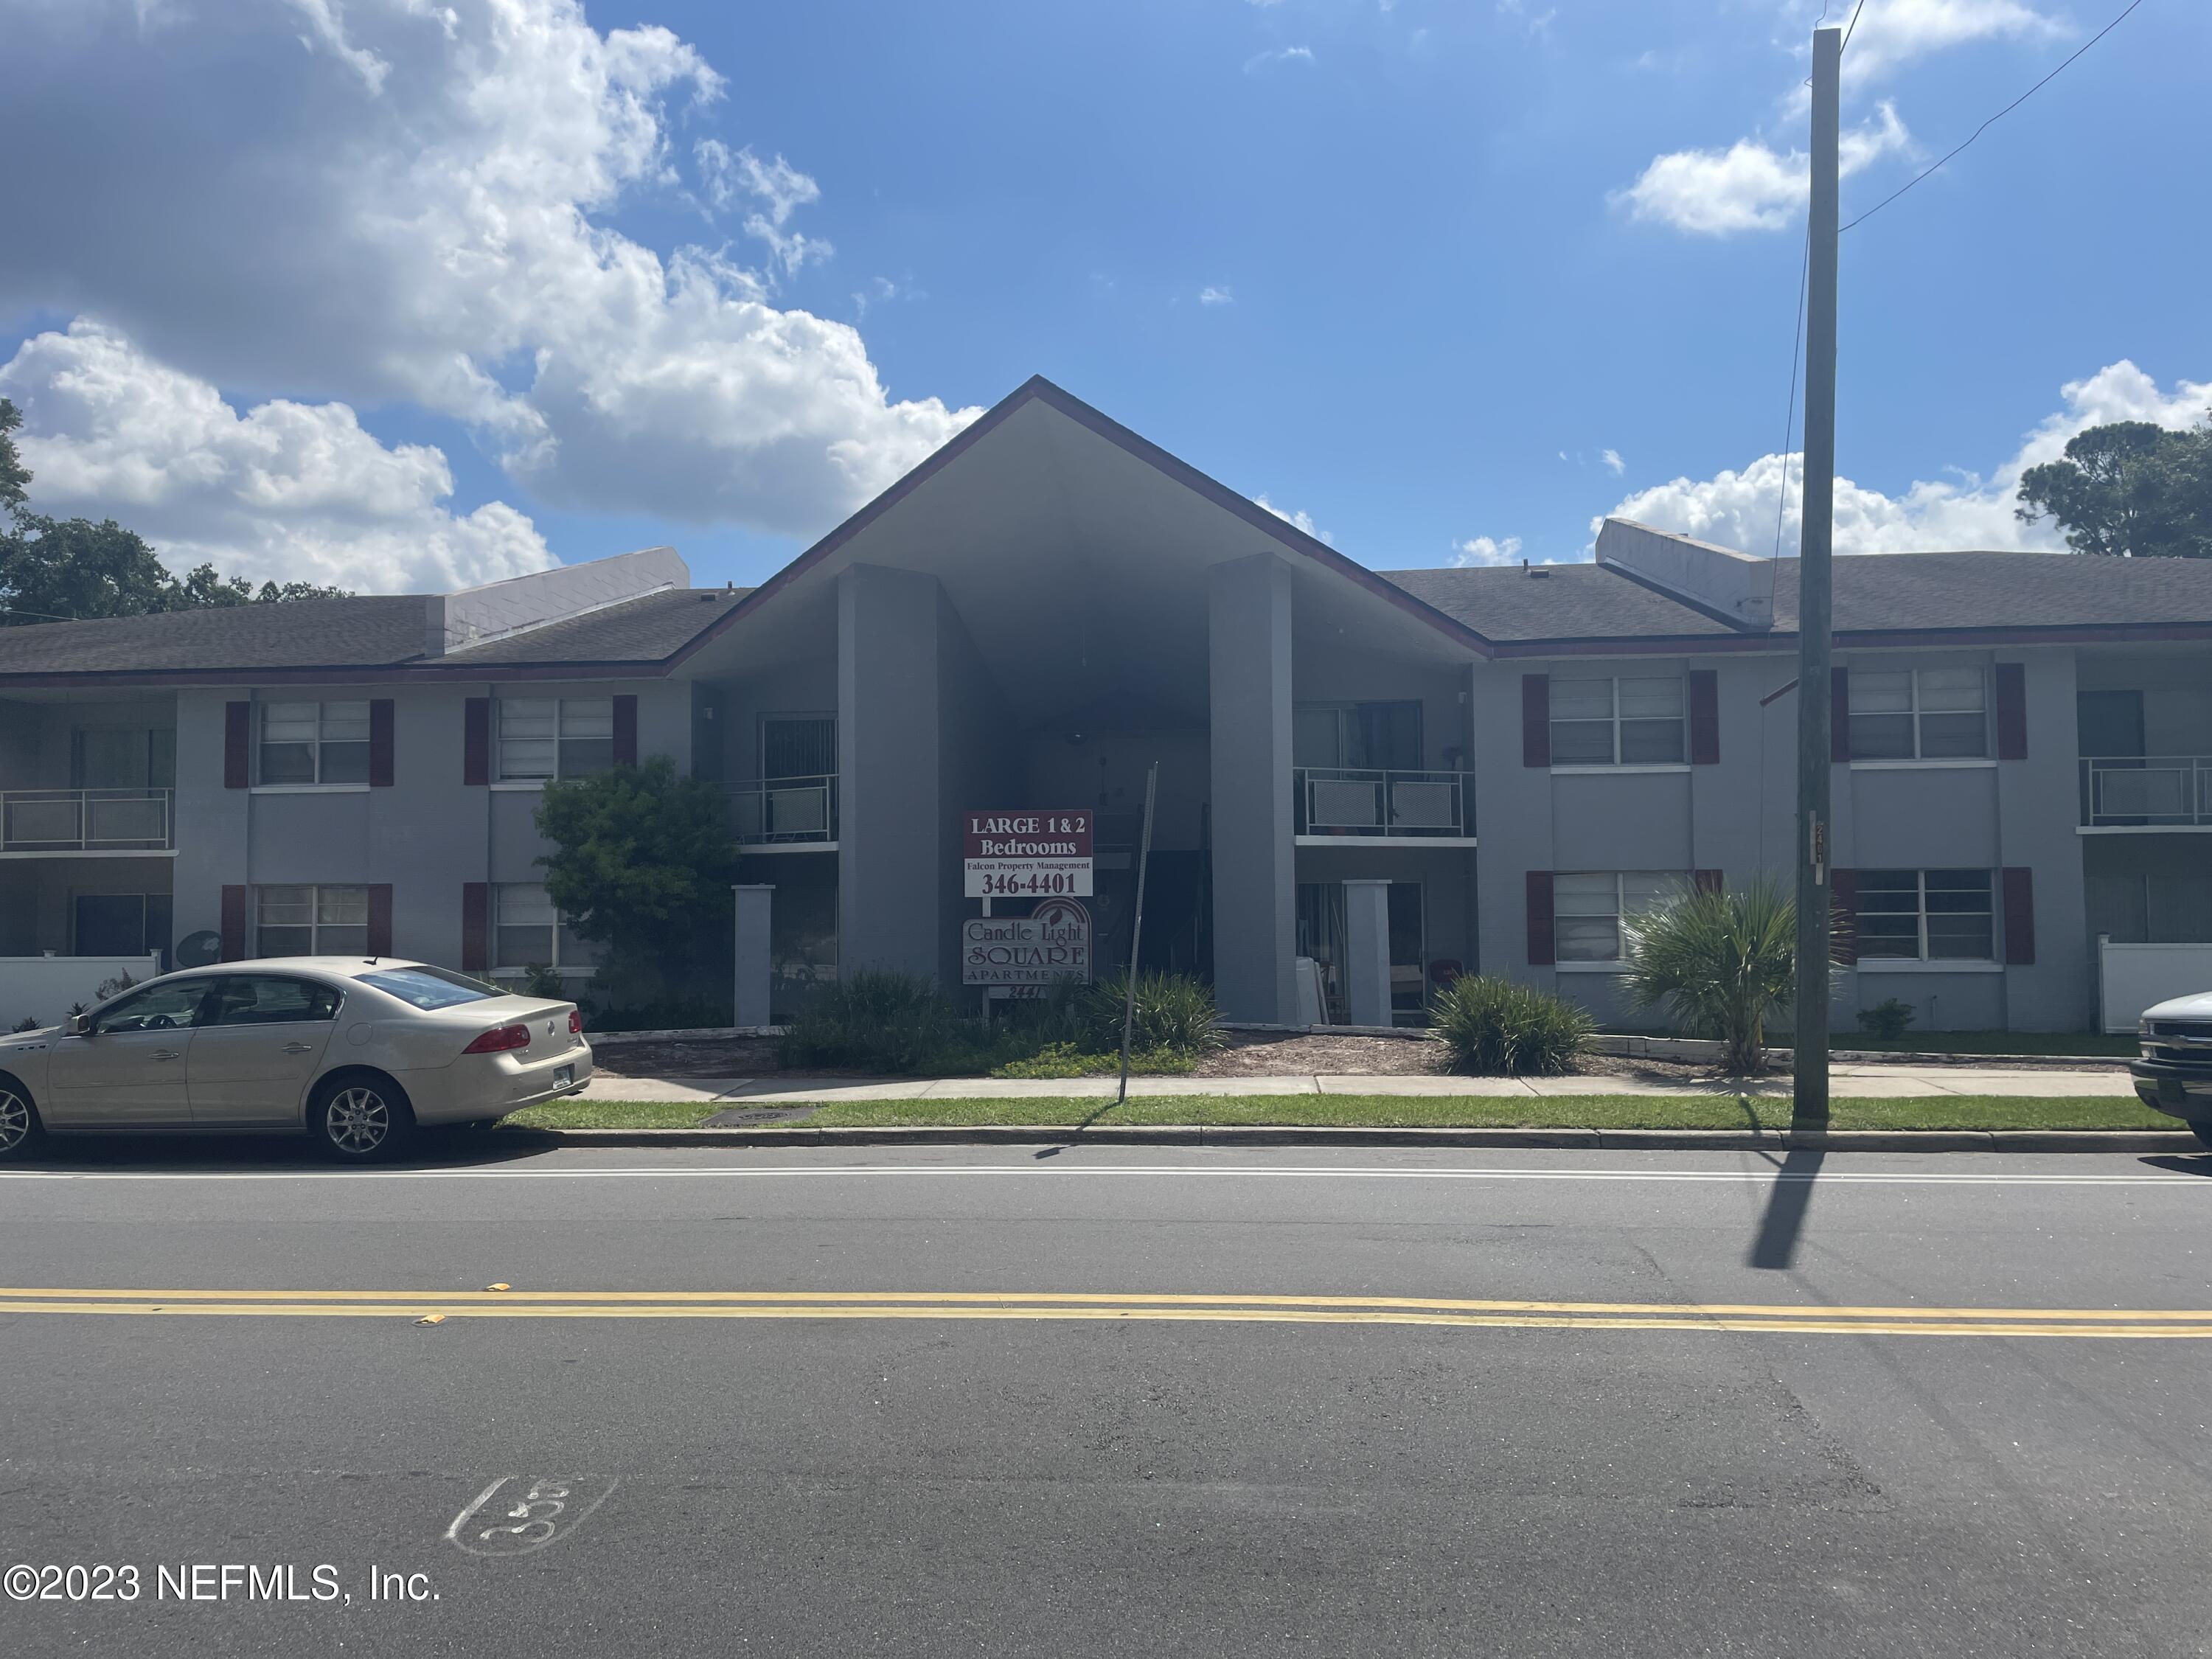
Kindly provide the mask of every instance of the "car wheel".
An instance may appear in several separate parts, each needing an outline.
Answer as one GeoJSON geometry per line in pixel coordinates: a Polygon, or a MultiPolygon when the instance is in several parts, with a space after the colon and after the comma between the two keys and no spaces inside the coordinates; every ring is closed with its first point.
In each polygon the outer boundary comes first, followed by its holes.
{"type": "Polygon", "coordinates": [[[357,1074],[332,1079],[323,1085],[309,1114],[310,1129],[325,1152],[346,1163],[365,1163],[396,1154],[410,1139],[414,1127],[411,1110],[403,1093],[386,1079],[357,1074]]]}
{"type": "Polygon", "coordinates": [[[0,1161],[23,1156],[43,1134],[43,1126],[27,1095],[10,1080],[0,1082],[0,1161]]]}
{"type": "Polygon", "coordinates": [[[2212,1149],[2212,1119],[2188,1119],[2187,1126],[2203,1145],[2212,1149]]]}

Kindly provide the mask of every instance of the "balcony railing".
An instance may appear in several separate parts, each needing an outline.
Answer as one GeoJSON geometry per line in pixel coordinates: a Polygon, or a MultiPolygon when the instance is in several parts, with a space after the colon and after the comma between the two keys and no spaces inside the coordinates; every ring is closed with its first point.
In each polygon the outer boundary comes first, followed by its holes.
{"type": "Polygon", "coordinates": [[[833,775],[764,780],[758,783],[738,786],[732,791],[732,834],[740,845],[759,847],[835,843],[837,837],[836,778],[833,775]]]}
{"type": "Polygon", "coordinates": [[[2080,761],[2082,823],[2087,827],[2212,827],[2212,757],[2085,757],[2080,761]]]}
{"type": "Polygon", "coordinates": [[[1460,840],[1473,835],[1465,773],[1428,771],[1305,768],[1294,769],[1294,833],[1299,836],[1322,837],[1460,840]]]}
{"type": "Polygon", "coordinates": [[[0,850],[11,853],[161,851],[173,848],[173,792],[164,788],[0,791],[0,850]]]}

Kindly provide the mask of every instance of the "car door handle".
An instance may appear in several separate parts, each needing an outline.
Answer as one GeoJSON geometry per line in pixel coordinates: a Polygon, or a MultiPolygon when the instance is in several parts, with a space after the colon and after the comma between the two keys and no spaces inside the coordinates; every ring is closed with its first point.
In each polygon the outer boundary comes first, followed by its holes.
{"type": "Polygon", "coordinates": [[[307,1042],[295,1040],[285,1042],[283,1046],[283,1051],[290,1054],[301,1054],[311,1052],[315,1045],[307,1042]]]}
{"type": "Polygon", "coordinates": [[[179,1051],[165,1050],[156,1050],[152,1052],[150,1058],[156,1061],[167,1061],[174,1060],[179,1057],[179,1051]]]}

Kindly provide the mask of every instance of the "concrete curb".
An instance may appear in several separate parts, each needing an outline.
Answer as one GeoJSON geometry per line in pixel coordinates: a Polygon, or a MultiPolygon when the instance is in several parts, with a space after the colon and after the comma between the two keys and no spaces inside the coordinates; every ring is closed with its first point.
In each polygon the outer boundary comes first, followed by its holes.
{"type": "Polygon", "coordinates": [[[1737,1151],[1825,1151],[1871,1152],[2036,1152],[2190,1153],[2205,1150],[2191,1133],[2151,1131],[1972,1130],[1949,1131],[1833,1130],[1824,1132],[1563,1128],[1321,1127],[1253,1126],[1096,1126],[1085,1129],[1019,1125],[819,1127],[796,1126],[719,1129],[501,1129],[491,1133],[557,1145],[591,1147],[754,1148],[906,1146],[1098,1145],[1102,1146],[1329,1146],[1737,1151]]]}

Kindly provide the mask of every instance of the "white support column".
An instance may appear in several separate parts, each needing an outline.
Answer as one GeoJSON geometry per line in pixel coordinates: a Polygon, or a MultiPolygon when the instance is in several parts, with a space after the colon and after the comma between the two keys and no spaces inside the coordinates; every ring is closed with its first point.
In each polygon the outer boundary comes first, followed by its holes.
{"type": "Polygon", "coordinates": [[[1391,1024],[1391,1000],[1388,879],[1346,879],[1346,987],[1348,1024],[1386,1027],[1391,1024]]]}
{"type": "Polygon", "coordinates": [[[771,1024],[772,885],[734,885],[734,1024],[739,1027],[763,1027],[771,1024]]]}

